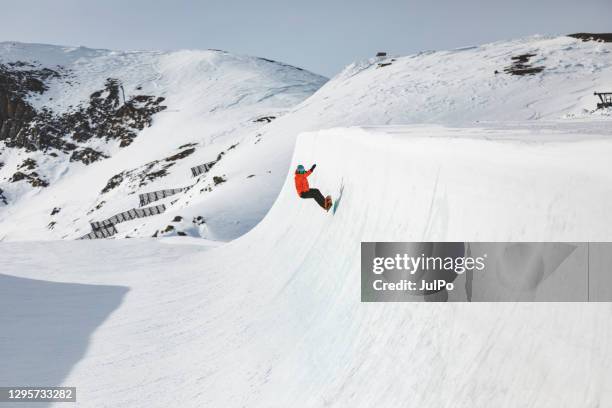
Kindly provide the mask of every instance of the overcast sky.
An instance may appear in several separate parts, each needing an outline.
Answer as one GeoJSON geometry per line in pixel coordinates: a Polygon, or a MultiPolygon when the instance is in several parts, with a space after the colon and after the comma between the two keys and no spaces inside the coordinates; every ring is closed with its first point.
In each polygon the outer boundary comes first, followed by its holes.
{"type": "Polygon", "coordinates": [[[563,34],[580,31],[599,32],[612,32],[612,0],[367,0],[229,0],[207,1],[183,0],[166,1],[142,0],[0,0],[0,41],[18,41],[117,49],[156,49],[213,48],[274,59],[295,65],[331,77],[349,63],[371,56],[378,51],[386,51],[404,56],[422,50],[446,49],[538,34],[563,34]]]}

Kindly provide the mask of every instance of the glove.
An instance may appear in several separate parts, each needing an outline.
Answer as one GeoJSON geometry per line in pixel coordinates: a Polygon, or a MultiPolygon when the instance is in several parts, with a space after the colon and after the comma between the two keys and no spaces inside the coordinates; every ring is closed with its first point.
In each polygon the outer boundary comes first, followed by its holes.
{"type": "Polygon", "coordinates": [[[315,169],[316,165],[317,164],[313,164],[311,168],[310,167],[310,171],[313,171],[315,169]]]}

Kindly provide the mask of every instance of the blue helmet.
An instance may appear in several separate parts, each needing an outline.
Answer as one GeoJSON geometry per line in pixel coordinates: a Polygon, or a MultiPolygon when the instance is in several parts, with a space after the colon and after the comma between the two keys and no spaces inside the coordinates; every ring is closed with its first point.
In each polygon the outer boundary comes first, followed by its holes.
{"type": "Polygon", "coordinates": [[[304,166],[300,164],[300,165],[297,166],[297,168],[296,173],[301,174],[307,173],[306,172],[304,166]]]}

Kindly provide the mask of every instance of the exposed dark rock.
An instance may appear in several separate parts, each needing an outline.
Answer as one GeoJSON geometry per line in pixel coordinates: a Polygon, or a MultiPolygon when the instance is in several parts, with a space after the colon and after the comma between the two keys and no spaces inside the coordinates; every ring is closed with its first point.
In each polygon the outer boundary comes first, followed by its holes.
{"type": "Polygon", "coordinates": [[[44,82],[50,78],[60,78],[61,76],[59,72],[46,68],[36,69],[35,65],[19,61],[6,64],[0,64],[0,90],[4,91],[23,98],[32,92],[41,94],[48,89],[44,82]],[[25,67],[32,69],[20,69],[25,67]]]}
{"type": "Polygon", "coordinates": [[[101,193],[106,193],[113,189],[122,183],[122,182],[124,178],[124,172],[115,175],[107,182],[106,186],[102,189],[101,193]]]}
{"type": "Polygon", "coordinates": [[[168,173],[165,167],[162,169],[156,171],[148,172],[141,174],[141,180],[138,187],[142,187],[158,178],[165,177],[168,173]]]}
{"type": "Polygon", "coordinates": [[[24,173],[20,172],[17,172],[13,174],[13,176],[8,180],[11,182],[15,182],[20,181],[26,178],[26,176],[24,173]]]}
{"type": "Polygon", "coordinates": [[[8,205],[8,201],[4,194],[4,192],[0,187],[0,203],[5,204],[3,205],[8,205]]]}
{"type": "Polygon", "coordinates": [[[17,167],[17,169],[22,170],[22,169],[29,170],[33,170],[36,168],[37,164],[38,163],[34,160],[30,158],[29,158],[25,160],[17,167]]]}
{"type": "Polygon", "coordinates": [[[263,116],[265,117],[261,117],[253,121],[256,122],[263,122],[268,123],[277,118],[274,116],[263,116]]]}
{"type": "Polygon", "coordinates": [[[196,149],[188,149],[169,157],[161,160],[155,160],[147,163],[137,168],[127,170],[112,177],[102,191],[102,193],[106,193],[116,187],[121,183],[126,182],[128,187],[133,190],[144,186],[157,179],[168,175],[168,169],[176,164],[176,160],[184,158],[192,154],[196,149]]]}
{"type": "Polygon", "coordinates": [[[608,42],[612,42],[612,33],[576,33],[574,34],[570,34],[569,37],[580,39],[586,42],[587,41],[608,42]]]}
{"type": "Polygon", "coordinates": [[[127,100],[123,101],[123,89],[120,81],[113,78],[108,78],[103,89],[95,92],[90,95],[89,105],[80,107],[75,111],[65,115],[62,119],[68,124],[69,129],[73,131],[72,139],[78,142],[86,141],[92,138],[103,138],[107,140],[120,140],[120,147],[129,146],[139,131],[152,124],[152,115],[163,110],[167,107],[160,104],[165,98],[146,95],[136,95],[127,100]]]}
{"type": "Polygon", "coordinates": [[[201,225],[206,223],[204,217],[200,216],[198,216],[193,218],[192,223],[196,225],[201,225]]]}
{"type": "Polygon", "coordinates": [[[75,150],[72,154],[70,158],[70,162],[80,161],[86,165],[88,165],[96,161],[110,157],[100,152],[88,147],[77,150],[75,150]]]}
{"type": "Polygon", "coordinates": [[[198,143],[189,143],[182,145],[178,147],[178,149],[182,149],[184,148],[197,146],[198,143]]]}
{"type": "Polygon", "coordinates": [[[167,233],[173,231],[175,229],[174,226],[170,225],[166,225],[168,226],[163,230],[160,232],[165,233],[167,233]]]}
{"type": "Polygon", "coordinates": [[[146,185],[150,182],[162,177],[165,177],[168,173],[167,169],[175,165],[175,162],[170,162],[166,164],[162,164],[159,160],[155,160],[129,172],[130,178],[131,184],[130,182],[131,187],[135,187],[136,183],[138,187],[142,187],[146,185]]]}
{"type": "Polygon", "coordinates": [[[187,236],[187,234],[185,232],[181,231],[177,231],[177,235],[180,236],[187,236]]]}
{"type": "Polygon", "coordinates": [[[392,65],[392,63],[390,62],[386,62],[388,63],[379,63],[377,66],[377,68],[380,68],[392,65]]]}
{"type": "Polygon", "coordinates": [[[167,162],[171,161],[175,161],[186,158],[187,157],[195,152],[195,148],[191,148],[184,150],[172,156],[166,158],[165,161],[167,162]]]}
{"type": "Polygon", "coordinates": [[[103,200],[93,208],[88,211],[87,213],[88,215],[98,210],[107,202],[103,200]]]}
{"type": "Polygon", "coordinates": [[[54,207],[50,215],[52,216],[60,212],[61,210],[61,208],[59,207],[54,207]]]}
{"type": "Polygon", "coordinates": [[[8,147],[27,147],[31,150],[36,150],[36,141],[31,136],[31,125],[35,120],[37,114],[34,109],[25,99],[28,95],[35,93],[41,94],[48,89],[44,81],[52,77],[59,78],[60,74],[56,71],[45,68],[37,69],[31,64],[18,61],[7,65],[0,64],[0,140],[3,140],[8,147]],[[23,69],[25,67],[32,69],[23,69]]]}
{"type": "Polygon", "coordinates": [[[51,221],[47,226],[47,228],[51,230],[55,228],[53,227],[57,224],[56,223],[55,221],[51,221]]]}
{"type": "Polygon", "coordinates": [[[536,54],[527,53],[527,54],[518,55],[511,58],[513,64],[503,70],[508,74],[521,76],[528,75],[533,75],[539,73],[543,71],[545,67],[541,66],[534,66],[529,63],[532,57],[536,56],[536,54]]]}
{"type": "Polygon", "coordinates": [[[183,219],[183,217],[178,215],[177,216],[176,215],[172,221],[173,222],[181,222],[183,219]]]}
{"type": "Polygon", "coordinates": [[[91,94],[88,101],[61,114],[56,114],[46,107],[37,111],[27,101],[27,97],[32,94],[43,94],[48,88],[44,81],[52,78],[68,80],[69,72],[59,66],[57,71],[46,68],[39,69],[33,64],[18,61],[0,65],[0,140],[8,147],[24,148],[29,151],[41,151],[57,158],[57,153],[48,150],[58,150],[67,153],[75,151],[70,157],[70,161],[80,161],[87,164],[109,157],[88,147],[79,148],[79,144],[94,138],[119,141],[120,148],[130,145],[140,130],[151,125],[153,115],[165,109],[162,103],[165,98],[147,95],[124,96],[122,83],[116,78],[108,78],[102,89],[91,94]]]}
{"type": "Polygon", "coordinates": [[[524,54],[512,57],[511,58],[514,62],[516,64],[524,64],[528,63],[531,58],[537,55],[528,53],[526,54],[524,54]]]}
{"type": "Polygon", "coordinates": [[[46,187],[49,185],[47,181],[41,178],[36,172],[26,173],[17,170],[9,180],[9,182],[16,182],[24,180],[31,184],[34,187],[46,187]]]}
{"type": "Polygon", "coordinates": [[[226,179],[221,176],[213,176],[213,181],[215,185],[218,185],[227,181],[226,179]]]}

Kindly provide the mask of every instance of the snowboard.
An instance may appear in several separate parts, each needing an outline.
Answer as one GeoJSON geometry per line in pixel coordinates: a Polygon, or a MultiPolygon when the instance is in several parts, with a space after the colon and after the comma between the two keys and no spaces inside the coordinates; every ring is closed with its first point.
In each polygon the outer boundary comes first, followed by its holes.
{"type": "Polygon", "coordinates": [[[336,199],[333,204],[332,211],[333,214],[335,215],[343,195],[344,188],[343,181],[340,187],[338,195],[336,199]]]}

